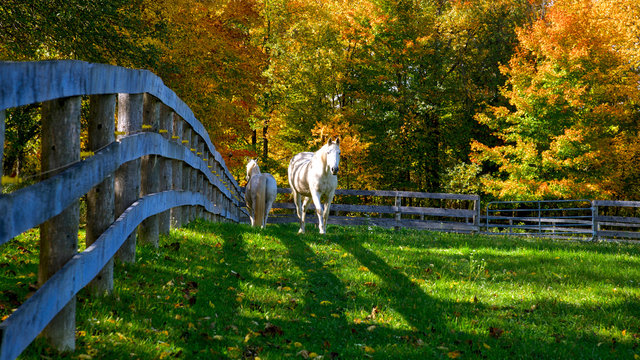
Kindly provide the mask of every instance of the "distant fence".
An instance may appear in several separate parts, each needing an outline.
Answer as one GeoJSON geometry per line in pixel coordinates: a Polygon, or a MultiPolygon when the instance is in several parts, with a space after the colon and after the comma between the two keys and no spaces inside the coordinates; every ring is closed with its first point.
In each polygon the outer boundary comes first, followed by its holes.
{"type": "MultiPolygon", "coordinates": [[[[331,206],[331,214],[328,220],[328,224],[345,225],[367,225],[378,226],[387,228],[400,227],[446,231],[467,232],[479,231],[480,199],[478,195],[431,193],[400,191],[363,190],[351,190],[337,189],[336,194],[336,201],[341,197],[352,197],[361,198],[361,202],[379,203],[374,205],[360,204],[343,204],[334,202],[331,206]],[[439,206],[414,206],[421,201],[439,202],[439,206]]],[[[299,222],[295,213],[295,206],[292,202],[280,203],[273,204],[274,211],[269,218],[269,223],[284,223],[299,222]],[[277,210],[293,210],[285,213],[277,210]]],[[[317,215],[308,215],[305,220],[310,223],[317,223],[317,215]]],[[[290,188],[278,188],[278,194],[291,194],[290,188]]],[[[310,204],[309,209],[314,210],[314,205],[310,204]]]]}
{"type": "Polygon", "coordinates": [[[614,241],[637,241],[640,237],[640,212],[636,209],[640,208],[640,202],[630,201],[578,200],[542,200],[540,201],[497,201],[488,203],[483,217],[484,229],[487,234],[502,234],[563,239],[614,241]]]}
{"type": "Polygon", "coordinates": [[[490,234],[497,232],[507,233],[511,235],[521,235],[554,238],[593,238],[595,234],[592,228],[593,224],[593,217],[592,202],[588,200],[547,200],[543,201],[495,201],[487,203],[484,219],[484,228],[490,234]]]}
{"type": "MultiPolygon", "coordinates": [[[[477,195],[370,190],[353,190],[337,189],[328,222],[337,225],[368,225],[389,228],[407,228],[464,233],[475,232],[491,235],[505,235],[539,237],[591,241],[636,241],[640,239],[640,202],[626,201],[580,200],[504,201],[488,202],[482,215],[480,205],[481,197],[477,195]],[[339,203],[341,199],[349,198],[350,204],[339,203]],[[426,201],[427,205],[419,204],[426,201]]],[[[298,223],[293,202],[278,202],[273,205],[273,211],[269,218],[270,223],[298,223]]],[[[313,204],[310,204],[306,221],[310,223],[317,223],[313,204]]],[[[290,188],[278,188],[278,194],[291,194],[290,188]]]]}
{"type": "Polygon", "coordinates": [[[38,279],[39,289],[4,321],[0,325],[0,359],[15,359],[42,331],[52,346],[60,350],[72,350],[75,346],[75,295],[87,285],[98,295],[113,289],[113,256],[125,262],[135,262],[136,240],[158,246],[158,235],[200,217],[216,221],[238,221],[245,210],[240,207],[240,188],[211,142],[207,132],[188,107],[152,72],[77,61],[45,61],[41,62],[0,62],[0,175],[2,175],[2,151],[4,143],[5,110],[31,104],[41,104],[42,128],[41,181],[7,194],[0,195],[0,246],[28,229],[40,226],[40,259],[38,279]],[[87,194],[87,249],[78,254],[79,199],[87,194]],[[82,155],[80,145],[80,122],[82,102],[89,106],[88,125],[88,147],[82,155]]]}

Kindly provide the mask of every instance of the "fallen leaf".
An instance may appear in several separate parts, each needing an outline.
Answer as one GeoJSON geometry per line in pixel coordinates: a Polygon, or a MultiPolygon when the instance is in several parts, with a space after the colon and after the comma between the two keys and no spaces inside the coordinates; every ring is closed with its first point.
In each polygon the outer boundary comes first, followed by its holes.
{"type": "Polygon", "coordinates": [[[504,330],[496,327],[489,327],[489,330],[490,336],[496,338],[496,339],[501,337],[504,332],[504,330]]]}
{"type": "Polygon", "coordinates": [[[266,323],[265,326],[264,330],[260,331],[261,336],[276,336],[283,335],[283,332],[281,328],[277,326],[270,323],[266,323]]]}
{"type": "Polygon", "coordinates": [[[449,352],[448,351],[447,355],[449,358],[454,359],[458,358],[461,354],[461,352],[457,350],[449,352]]]}
{"type": "Polygon", "coordinates": [[[378,307],[376,306],[375,305],[372,309],[371,313],[367,317],[367,319],[374,319],[376,318],[376,314],[379,313],[378,307]]]}
{"type": "Polygon", "coordinates": [[[367,353],[373,353],[376,351],[373,348],[368,346],[364,346],[364,351],[367,353]]]}
{"type": "Polygon", "coordinates": [[[308,351],[303,349],[303,350],[300,351],[295,355],[300,356],[305,359],[309,359],[309,353],[308,351]]]}

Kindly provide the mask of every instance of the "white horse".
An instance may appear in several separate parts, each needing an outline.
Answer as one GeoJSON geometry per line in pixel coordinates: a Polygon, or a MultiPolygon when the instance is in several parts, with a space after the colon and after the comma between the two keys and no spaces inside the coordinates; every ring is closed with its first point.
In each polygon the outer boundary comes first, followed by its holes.
{"type": "Polygon", "coordinates": [[[300,152],[291,159],[288,169],[288,177],[300,224],[299,233],[305,233],[305,217],[310,198],[315,206],[318,219],[319,234],[325,234],[327,221],[331,204],[333,200],[338,181],[337,174],[339,170],[340,152],[340,142],[338,137],[335,141],[330,138],[326,144],[316,152],[300,152]]]}
{"type": "Polygon", "coordinates": [[[245,190],[245,202],[248,209],[252,226],[258,226],[265,229],[269,212],[276,198],[277,192],[277,186],[276,181],[272,175],[267,173],[261,173],[256,160],[252,159],[248,163],[246,167],[246,180],[248,181],[245,190]]]}

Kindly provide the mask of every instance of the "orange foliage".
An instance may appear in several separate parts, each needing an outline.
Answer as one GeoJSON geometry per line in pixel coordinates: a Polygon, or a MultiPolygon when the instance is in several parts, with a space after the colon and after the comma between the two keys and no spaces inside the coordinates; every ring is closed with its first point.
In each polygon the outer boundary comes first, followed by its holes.
{"type": "Polygon", "coordinates": [[[148,2],[149,18],[168,23],[171,38],[164,39],[163,66],[159,71],[165,81],[191,108],[196,116],[205,126],[212,140],[230,168],[243,166],[245,152],[241,142],[238,147],[238,139],[245,139],[250,135],[251,130],[246,120],[256,106],[254,95],[264,81],[260,70],[265,66],[266,56],[259,47],[252,44],[249,29],[259,24],[261,20],[255,6],[255,1],[215,1],[166,0],[148,2]]]}
{"type": "Polygon", "coordinates": [[[640,34],[637,19],[640,15],[640,6],[633,0],[619,0],[613,7],[609,2],[574,0],[559,0],[548,6],[543,16],[518,32],[520,44],[517,52],[502,70],[509,78],[504,94],[516,109],[512,111],[502,107],[491,108],[487,113],[476,116],[479,121],[493,129],[497,137],[503,141],[501,145],[490,147],[477,142],[472,143],[472,159],[479,163],[493,163],[499,166],[499,173],[487,176],[483,181],[489,192],[501,198],[590,197],[637,198],[640,194],[640,187],[623,185],[631,178],[640,177],[637,139],[640,129],[636,104],[640,102],[638,63],[640,52],[637,47],[637,39],[640,34]],[[635,18],[635,24],[627,27],[620,24],[631,24],[635,18]]]}

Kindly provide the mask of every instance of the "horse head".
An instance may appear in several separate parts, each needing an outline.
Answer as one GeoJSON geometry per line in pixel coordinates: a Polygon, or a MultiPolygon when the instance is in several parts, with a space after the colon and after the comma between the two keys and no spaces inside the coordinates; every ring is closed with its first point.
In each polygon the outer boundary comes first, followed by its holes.
{"type": "Polygon", "coordinates": [[[258,164],[256,159],[252,159],[247,163],[246,168],[246,180],[248,181],[251,177],[252,175],[259,174],[260,172],[258,164]]]}
{"type": "Polygon", "coordinates": [[[340,140],[337,136],[335,140],[331,138],[327,141],[326,148],[326,164],[329,169],[333,175],[337,175],[339,170],[340,154],[340,140]]]}

